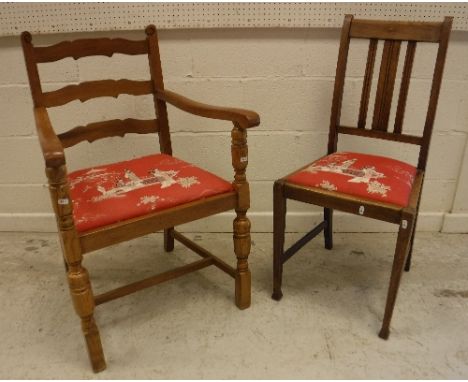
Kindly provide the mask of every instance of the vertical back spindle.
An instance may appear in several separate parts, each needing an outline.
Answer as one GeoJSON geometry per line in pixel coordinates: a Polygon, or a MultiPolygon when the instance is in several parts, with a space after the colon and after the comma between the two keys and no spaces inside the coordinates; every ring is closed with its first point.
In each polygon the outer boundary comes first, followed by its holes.
{"type": "Polygon", "coordinates": [[[364,129],[366,124],[367,114],[371,87],[375,60],[378,42],[378,39],[370,39],[369,46],[367,61],[364,80],[363,84],[361,100],[359,113],[358,124],[358,128],[364,129]]]}
{"type": "Polygon", "coordinates": [[[388,128],[388,124],[396,74],[398,64],[398,60],[401,42],[394,40],[385,40],[377,88],[372,127],[372,129],[386,132],[388,128]]]}
{"type": "Polygon", "coordinates": [[[416,45],[416,41],[408,41],[401,83],[396,114],[394,128],[394,133],[401,134],[408,93],[409,86],[415,53],[416,45]]]}

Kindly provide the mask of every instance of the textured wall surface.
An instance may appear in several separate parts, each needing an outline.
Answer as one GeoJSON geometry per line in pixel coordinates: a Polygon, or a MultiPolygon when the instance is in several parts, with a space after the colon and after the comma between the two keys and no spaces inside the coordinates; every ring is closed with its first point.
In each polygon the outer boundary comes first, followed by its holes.
{"type": "MultiPolygon", "coordinates": [[[[249,132],[249,165],[247,174],[251,185],[252,207],[250,211],[253,231],[270,231],[272,226],[272,181],[286,174],[325,153],[333,85],[339,42],[339,29],[260,29],[168,30],[160,32],[162,63],[167,88],[207,103],[250,108],[261,114],[262,124],[249,132]]],[[[55,230],[45,179],[43,163],[35,133],[31,98],[18,37],[2,37],[0,41],[0,112],[2,116],[0,131],[0,230],[55,230]]],[[[468,156],[466,145],[468,130],[468,32],[454,32],[451,39],[430,154],[418,229],[432,231],[468,231],[468,156]]],[[[199,118],[185,114],[169,106],[169,116],[175,155],[195,163],[228,179],[233,175],[230,157],[230,123],[199,118]]],[[[102,57],[76,60],[68,59],[39,67],[45,89],[52,90],[65,84],[95,79],[120,78],[145,79],[148,75],[146,57],[125,57],[117,55],[112,58],[102,57]]],[[[78,101],[50,111],[55,128],[59,133],[77,125],[107,119],[133,117],[143,118],[152,116],[152,98],[121,96],[117,99],[101,99],[82,103],[78,101]]],[[[68,150],[67,158],[70,170],[120,159],[128,159],[158,150],[157,137],[129,135],[124,138],[109,138],[91,144],[82,143],[68,150]]],[[[406,131],[421,132],[424,121],[435,54],[434,47],[421,44],[417,52],[404,127],[406,131]]],[[[342,120],[343,124],[354,125],[357,119],[367,45],[360,41],[352,43],[342,120]]],[[[417,153],[414,147],[370,140],[342,137],[338,148],[390,155],[415,164],[417,153]]],[[[289,202],[288,230],[307,231],[320,217],[320,209],[289,202]]],[[[338,214],[335,229],[343,231],[389,231],[394,229],[392,225],[350,215],[338,214]]],[[[118,32],[74,35],[41,35],[33,40],[38,44],[46,44],[77,37],[114,36],[138,39],[144,36],[142,32],[118,32]]],[[[185,227],[189,230],[228,231],[231,227],[231,214],[222,214],[185,227]]]]}

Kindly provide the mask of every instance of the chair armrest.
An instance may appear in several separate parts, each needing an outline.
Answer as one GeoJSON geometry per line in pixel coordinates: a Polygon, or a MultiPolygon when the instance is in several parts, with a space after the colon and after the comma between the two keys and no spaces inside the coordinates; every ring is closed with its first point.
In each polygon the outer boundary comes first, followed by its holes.
{"type": "Polygon", "coordinates": [[[195,115],[208,118],[224,120],[228,120],[237,123],[241,128],[246,129],[252,127],[258,126],[260,122],[259,114],[249,110],[225,107],[213,106],[197,102],[173,92],[168,90],[157,90],[156,94],[156,98],[164,101],[182,110],[195,115]]]}
{"type": "Polygon", "coordinates": [[[54,131],[51,124],[47,110],[43,107],[35,107],[34,110],[38,139],[42,150],[44,159],[47,167],[58,167],[65,164],[65,158],[63,146],[60,140],[54,131]]]}

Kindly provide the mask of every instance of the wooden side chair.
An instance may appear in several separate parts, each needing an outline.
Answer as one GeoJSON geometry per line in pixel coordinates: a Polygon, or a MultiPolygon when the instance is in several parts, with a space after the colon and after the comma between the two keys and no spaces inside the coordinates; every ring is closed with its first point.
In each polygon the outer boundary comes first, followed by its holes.
{"type": "Polygon", "coordinates": [[[255,112],[239,109],[210,106],[190,100],[164,88],[156,28],[151,25],[146,28],[146,38],[139,41],[106,38],[69,41],[50,46],[33,46],[30,32],[23,32],[21,38],[33,101],[38,138],[43,152],[50,193],[59,231],[71,295],[75,310],[80,318],[92,367],[95,373],[105,369],[106,365],[99,333],[93,314],[96,306],[134,292],[206,267],[214,265],[235,279],[235,304],[242,310],[250,306],[251,292],[251,277],[248,265],[250,246],[250,223],[246,215],[249,205],[249,186],[245,176],[248,162],[247,129],[259,125],[259,117],[255,112]],[[164,273],[97,295],[93,294],[88,273],[82,264],[83,255],[114,244],[155,232],[164,229],[164,249],[172,252],[175,239],[201,256],[200,260],[164,273]],[[230,182],[173,156],[166,107],[166,102],[184,111],[202,117],[232,121],[232,163],[234,170],[234,181],[230,182]],[[145,81],[119,80],[90,81],[64,87],[58,90],[46,92],[42,90],[37,64],[56,61],[68,57],[79,58],[98,55],[111,56],[115,53],[148,56],[151,78],[145,81]],[[47,108],[60,106],[74,100],[84,101],[98,97],[116,97],[121,94],[138,95],[152,94],[157,118],[149,120],[128,119],[99,122],[77,127],[61,134],[56,134],[49,119],[47,108]],[[160,153],[123,162],[102,165],[67,173],[64,149],[86,140],[90,142],[106,137],[123,136],[128,133],[158,133],[160,153]],[[232,209],[236,211],[233,227],[234,252],[237,257],[237,267],[232,267],[175,230],[174,226],[232,209]]]}
{"type": "Polygon", "coordinates": [[[364,20],[354,19],[352,15],[345,15],[342,31],[336,73],[329,131],[328,154],[287,176],[276,181],[274,185],[274,273],[273,299],[278,300],[282,298],[282,284],[283,264],[309,241],[324,230],[325,248],[332,249],[333,209],[397,224],[399,228],[383,323],[379,336],[384,339],[388,339],[390,322],[404,265],[407,272],[410,268],[412,248],[427,159],[451,28],[452,18],[446,17],[443,22],[407,22],[364,20]],[[423,136],[404,134],[402,128],[414,56],[418,42],[438,43],[438,48],[423,136]],[[340,124],[340,118],[350,38],[370,39],[357,127],[344,126],[340,124]],[[411,144],[419,146],[419,159],[416,167],[392,158],[351,152],[337,152],[338,134],[348,134],[411,144]],[[284,251],[286,204],[287,198],[324,207],[324,220],[288,249],[284,251]],[[383,39],[383,51],[376,92],[371,128],[366,128],[367,113],[378,41],[383,39]],[[393,127],[389,129],[389,119],[400,49],[403,41],[407,41],[400,88],[393,127]]]}

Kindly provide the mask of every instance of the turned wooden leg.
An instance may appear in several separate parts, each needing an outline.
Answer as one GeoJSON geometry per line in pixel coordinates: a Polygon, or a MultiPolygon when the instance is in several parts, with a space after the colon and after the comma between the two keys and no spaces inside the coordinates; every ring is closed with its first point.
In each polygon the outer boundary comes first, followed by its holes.
{"type": "Polygon", "coordinates": [[[233,237],[234,241],[234,249],[237,259],[237,264],[235,280],[235,301],[238,308],[245,309],[249,307],[251,303],[251,275],[248,264],[248,258],[251,246],[250,229],[250,222],[246,215],[245,211],[236,210],[237,216],[233,224],[234,233],[233,237]]]}
{"type": "Polygon", "coordinates": [[[164,230],[164,248],[166,252],[172,252],[174,248],[174,238],[173,231],[174,233],[174,229],[173,227],[164,230]]]}
{"type": "Polygon", "coordinates": [[[59,233],[61,239],[61,243],[72,301],[76,312],[81,319],[82,329],[86,342],[88,352],[92,367],[96,373],[105,369],[106,365],[98,329],[95,323],[93,315],[95,306],[94,299],[87,270],[82,265],[82,254],[78,235],[74,225],[72,203],[69,194],[69,189],[67,173],[65,165],[55,168],[47,168],[46,172],[49,182],[49,189],[53,206],[56,214],[59,233]]]}
{"type": "Polygon", "coordinates": [[[378,336],[384,339],[388,339],[390,323],[392,316],[399,286],[403,269],[405,263],[405,259],[409,249],[410,241],[414,227],[412,215],[408,218],[404,218],[400,224],[392,269],[391,274],[383,322],[382,327],[378,336]]]}
{"type": "Polygon", "coordinates": [[[85,339],[89,356],[94,372],[98,372],[105,369],[106,365],[99,333],[93,316],[95,305],[92,291],[87,270],[81,266],[81,262],[69,264],[68,278],[71,295],[75,310],[78,315],[81,319],[82,329],[85,339]]]}
{"type": "Polygon", "coordinates": [[[281,286],[282,282],[283,263],[282,260],[284,249],[285,229],[286,207],[286,200],[283,195],[282,188],[282,184],[276,181],[274,185],[273,217],[274,221],[273,244],[273,291],[272,298],[278,301],[283,297],[281,286]]]}
{"type": "Polygon", "coordinates": [[[324,208],[324,216],[325,226],[324,230],[325,248],[329,250],[333,249],[333,209],[328,208],[324,208]]]}
{"type": "Polygon", "coordinates": [[[237,265],[235,279],[235,302],[239,309],[245,309],[249,307],[251,303],[251,275],[248,264],[248,258],[251,246],[250,229],[250,222],[246,215],[247,210],[250,206],[250,198],[249,185],[246,178],[246,170],[248,162],[247,131],[234,122],[234,126],[231,132],[232,142],[231,150],[232,156],[232,164],[235,172],[233,185],[238,194],[237,205],[235,209],[237,216],[233,223],[233,231],[234,249],[237,259],[237,265]]]}

